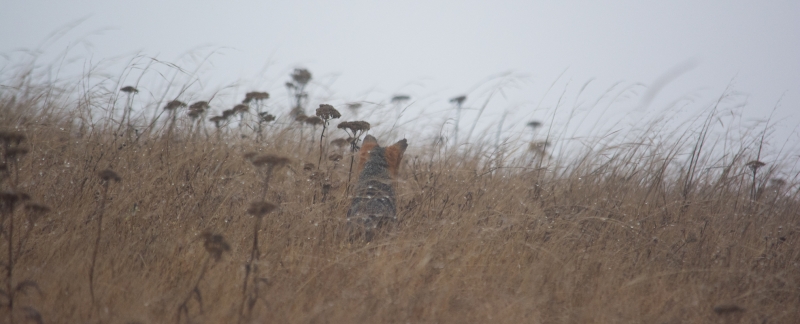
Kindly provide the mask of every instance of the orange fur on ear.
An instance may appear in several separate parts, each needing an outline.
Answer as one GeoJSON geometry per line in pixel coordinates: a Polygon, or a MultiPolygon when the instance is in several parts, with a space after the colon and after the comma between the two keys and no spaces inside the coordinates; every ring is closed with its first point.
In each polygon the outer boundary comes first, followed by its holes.
{"type": "Polygon", "coordinates": [[[401,161],[402,161],[403,155],[408,145],[406,139],[403,139],[385,149],[385,156],[389,166],[389,171],[392,177],[396,178],[398,174],[401,161]]]}
{"type": "Polygon", "coordinates": [[[357,174],[363,171],[365,163],[369,158],[369,154],[372,149],[379,146],[376,138],[368,134],[364,139],[361,147],[358,154],[359,156],[359,160],[357,170],[357,174]]]}

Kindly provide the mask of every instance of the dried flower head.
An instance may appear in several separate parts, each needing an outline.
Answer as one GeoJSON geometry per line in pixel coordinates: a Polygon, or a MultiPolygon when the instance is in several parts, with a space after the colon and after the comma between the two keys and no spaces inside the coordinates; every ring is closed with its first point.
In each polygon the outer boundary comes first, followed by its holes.
{"type": "Polygon", "coordinates": [[[220,125],[218,124],[226,119],[226,118],[222,116],[216,116],[209,118],[209,121],[213,122],[218,126],[220,125]]]}
{"type": "Polygon", "coordinates": [[[323,123],[323,120],[320,118],[316,116],[312,116],[305,118],[304,122],[307,124],[315,126],[320,125],[323,123]]]}
{"type": "Polygon", "coordinates": [[[249,111],[249,106],[245,104],[238,104],[232,108],[233,111],[239,113],[244,113],[248,111],[249,111]]]}
{"type": "Polygon", "coordinates": [[[532,150],[543,150],[547,148],[549,146],[549,142],[545,141],[534,141],[536,142],[531,142],[529,145],[529,149],[532,150]]]}
{"type": "Polygon", "coordinates": [[[48,206],[37,203],[27,203],[24,208],[29,212],[31,213],[38,214],[42,214],[46,213],[50,211],[50,209],[48,206]]]}
{"type": "Polygon", "coordinates": [[[278,208],[276,205],[269,203],[265,201],[255,201],[257,202],[252,202],[247,210],[248,214],[258,217],[262,217],[278,208]]]}
{"type": "Polygon", "coordinates": [[[8,143],[14,143],[18,145],[23,141],[25,140],[25,135],[19,132],[11,131],[0,131],[0,141],[8,143]]]}
{"type": "Polygon", "coordinates": [[[754,160],[747,163],[746,162],[746,166],[750,168],[753,172],[755,172],[760,168],[766,165],[766,164],[762,162],[757,160],[754,160]]]}
{"type": "Polygon", "coordinates": [[[306,119],[308,117],[304,114],[300,113],[296,115],[294,119],[295,119],[295,121],[303,123],[306,119]]]}
{"type": "Polygon", "coordinates": [[[187,113],[187,114],[190,118],[195,119],[201,116],[203,112],[203,110],[194,109],[190,109],[187,113]]]}
{"type": "Polygon", "coordinates": [[[232,109],[227,109],[229,110],[224,110],[222,113],[222,117],[227,119],[229,117],[235,114],[237,112],[232,109]]]}
{"type": "Polygon", "coordinates": [[[771,179],[770,180],[770,184],[774,187],[782,187],[787,184],[786,180],[785,180],[781,178],[773,178],[771,179]]]}
{"type": "Polygon", "coordinates": [[[330,161],[337,162],[341,160],[342,160],[343,156],[341,154],[335,153],[331,153],[328,158],[330,161]]]}
{"type": "Polygon", "coordinates": [[[225,240],[223,236],[219,234],[214,234],[210,232],[206,231],[201,234],[204,240],[204,247],[206,250],[212,257],[215,261],[219,261],[221,257],[224,252],[230,251],[230,246],[225,240]]]}
{"type": "Polygon", "coordinates": [[[351,122],[344,122],[340,123],[337,127],[341,129],[348,130],[352,131],[354,133],[366,131],[370,129],[370,125],[368,122],[362,121],[353,121],[351,122]]]}
{"type": "Polygon", "coordinates": [[[722,304],[713,307],[713,311],[719,315],[741,312],[745,311],[746,310],[742,308],[737,305],[733,304],[722,304]]]}
{"type": "Polygon", "coordinates": [[[542,126],[542,123],[538,121],[530,121],[531,122],[527,123],[527,126],[532,128],[535,129],[536,129],[542,126]]]}
{"type": "Polygon", "coordinates": [[[265,154],[254,158],[251,162],[254,166],[258,167],[265,166],[281,166],[286,164],[290,162],[288,158],[271,154],[265,154]]]}
{"type": "Polygon", "coordinates": [[[26,148],[22,147],[13,147],[6,150],[5,153],[6,158],[11,159],[13,159],[19,156],[27,154],[30,151],[26,148]]]}
{"type": "Polygon", "coordinates": [[[402,103],[406,101],[410,100],[410,96],[406,95],[395,95],[391,98],[391,102],[394,103],[402,103]]]}
{"type": "Polygon", "coordinates": [[[121,181],[121,178],[117,173],[110,169],[106,169],[104,170],[99,172],[98,174],[100,178],[104,181],[112,181],[117,182],[121,181]]]}
{"type": "Polygon", "coordinates": [[[299,106],[296,106],[291,110],[289,115],[296,120],[297,120],[297,118],[301,116],[306,117],[303,107],[299,106]]]}
{"type": "Polygon", "coordinates": [[[138,89],[132,86],[126,86],[122,88],[119,90],[126,93],[138,93],[138,89]]]}
{"type": "Polygon", "coordinates": [[[197,101],[189,106],[190,109],[195,110],[205,110],[209,108],[210,107],[208,102],[206,101],[197,101]]]}
{"type": "Polygon", "coordinates": [[[7,206],[13,207],[16,202],[21,201],[25,201],[30,200],[30,196],[25,193],[13,191],[2,191],[0,194],[0,200],[7,206]]]}
{"type": "Polygon", "coordinates": [[[180,108],[186,107],[188,105],[187,104],[178,100],[173,100],[169,102],[168,102],[164,109],[167,110],[174,110],[180,108]]]}
{"type": "Polygon", "coordinates": [[[288,89],[294,89],[295,87],[295,85],[294,84],[290,82],[286,82],[285,85],[288,89]]]}
{"type": "Polygon", "coordinates": [[[276,120],[276,117],[266,112],[262,112],[258,114],[262,122],[270,122],[276,120]]]}
{"type": "Polygon", "coordinates": [[[299,85],[304,85],[306,84],[311,80],[312,76],[310,72],[306,69],[299,68],[294,70],[291,76],[294,81],[295,82],[299,85]]]}
{"type": "Polygon", "coordinates": [[[344,138],[338,138],[331,141],[331,144],[336,146],[340,148],[342,148],[348,145],[349,145],[350,141],[348,139],[344,138]]]}
{"type": "Polygon", "coordinates": [[[266,92],[250,92],[246,93],[245,98],[242,103],[248,103],[252,101],[258,101],[265,100],[269,98],[269,94],[266,92]]]}
{"type": "Polygon", "coordinates": [[[450,103],[454,103],[459,106],[463,104],[463,103],[466,99],[467,98],[466,95],[462,95],[450,99],[449,101],[450,103]]]}
{"type": "Polygon", "coordinates": [[[317,109],[316,110],[316,116],[326,121],[332,119],[337,119],[341,117],[341,113],[332,106],[327,104],[320,104],[319,108],[317,109]]]}

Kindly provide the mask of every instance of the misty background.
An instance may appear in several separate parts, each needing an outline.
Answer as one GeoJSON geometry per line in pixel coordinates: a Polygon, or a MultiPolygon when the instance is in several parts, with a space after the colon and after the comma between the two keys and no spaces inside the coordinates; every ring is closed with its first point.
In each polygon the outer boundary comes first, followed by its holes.
{"type": "Polygon", "coordinates": [[[662,117],[676,127],[695,128],[715,106],[719,136],[738,136],[724,133],[724,129],[763,129],[768,118],[772,150],[797,149],[800,131],[800,1],[675,1],[652,3],[637,1],[514,1],[492,2],[470,1],[308,1],[276,2],[254,1],[77,1],[3,0],[0,20],[0,76],[7,78],[20,65],[32,63],[51,67],[47,79],[78,79],[88,74],[127,85],[135,84],[142,91],[137,99],[149,103],[162,97],[186,101],[205,100],[214,95],[212,107],[217,114],[241,101],[246,91],[266,91],[271,94],[268,110],[277,115],[287,115],[291,105],[284,85],[294,68],[307,68],[313,75],[307,114],[321,103],[334,104],[349,119],[394,119],[400,114],[399,122],[373,123],[373,134],[408,138],[411,144],[435,140],[435,133],[452,139],[456,114],[451,98],[467,95],[460,119],[460,143],[478,138],[531,140],[544,135],[551,126],[561,140],[581,140],[582,135],[614,133],[642,126],[642,122],[662,117]],[[535,135],[524,125],[535,119],[546,125],[535,135]],[[394,95],[409,95],[410,100],[397,106],[390,101],[394,95]],[[351,102],[363,103],[357,115],[344,107],[351,102]],[[475,124],[475,133],[467,139],[467,132],[475,124]],[[184,70],[175,74],[173,64],[184,70]],[[181,85],[167,89],[169,83],[181,85]]]}

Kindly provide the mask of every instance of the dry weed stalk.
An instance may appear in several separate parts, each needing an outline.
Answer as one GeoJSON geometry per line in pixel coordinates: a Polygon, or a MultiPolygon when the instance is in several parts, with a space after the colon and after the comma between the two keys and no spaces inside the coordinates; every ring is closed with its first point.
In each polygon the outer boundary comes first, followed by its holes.
{"type": "Polygon", "coordinates": [[[320,150],[318,164],[317,163],[318,170],[321,163],[323,154],[323,141],[326,129],[329,124],[330,120],[340,118],[341,114],[333,106],[326,104],[321,104],[319,108],[316,111],[316,116],[320,118],[323,121],[322,126],[322,131],[320,137],[320,150]]]}
{"type": "Polygon", "coordinates": [[[252,311],[259,296],[259,284],[263,279],[259,277],[258,264],[260,253],[258,239],[259,233],[264,216],[278,208],[275,205],[264,201],[258,201],[251,203],[247,213],[255,218],[255,222],[253,228],[253,242],[250,257],[245,265],[245,273],[242,291],[242,302],[239,309],[239,323],[246,318],[249,321],[252,315],[252,311]],[[248,296],[248,288],[250,284],[250,279],[251,273],[253,278],[252,287],[252,291],[248,296]],[[245,304],[247,305],[247,313],[244,312],[245,304]]]}
{"type": "Polygon", "coordinates": [[[115,171],[109,169],[105,169],[98,174],[102,182],[103,187],[103,191],[100,204],[98,208],[97,225],[96,237],[91,260],[91,264],[89,270],[89,284],[91,299],[91,305],[94,306],[95,302],[94,277],[96,262],[102,235],[102,221],[105,210],[109,187],[110,182],[118,182],[122,180],[115,171]]]}
{"type": "MultiPolygon", "coordinates": [[[[263,200],[259,200],[252,203],[246,212],[255,217],[253,229],[253,243],[250,257],[245,266],[245,274],[242,293],[242,301],[239,311],[239,321],[241,322],[245,316],[248,320],[251,316],[254,305],[259,296],[258,284],[261,279],[258,275],[258,260],[260,256],[260,252],[258,248],[258,238],[261,225],[264,216],[278,207],[263,200]],[[248,295],[248,289],[251,273],[253,274],[252,292],[248,295]],[[244,309],[246,303],[247,305],[247,313],[245,314],[244,309]]],[[[261,195],[262,199],[266,199],[268,193],[270,181],[274,170],[283,166],[289,162],[288,158],[283,157],[271,154],[247,158],[257,169],[263,169],[264,182],[261,195]]]]}
{"type": "Polygon", "coordinates": [[[352,169],[353,167],[355,154],[358,150],[359,146],[358,145],[360,138],[364,133],[370,129],[370,124],[365,121],[354,121],[350,122],[346,121],[338,124],[338,128],[346,131],[350,137],[349,141],[351,150],[351,161],[348,176],[348,188],[352,175],[352,169]]]}
{"type": "Polygon", "coordinates": [[[176,317],[176,323],[180,323],[182,316],[185,316],[187,322],[191,322],[189,318],[189,302],[193,300],[197,302],[200,314],[204,314],[203,299],[199,286],[206,274],[211,260],[218,262],[224,253],[230,251],[230,247],[222,235],[205,231],[200,236],[203,240],[203,245],[207,255],[202,264],[199,276],[195,282],[186,298],[178,306],[176,317]]]}
{"type": "MultiPolygon", "coordinates": [[[[0,229],[0,235],[5,236],[7,248],[7,260],[5,261],[6,281],[5,289],[0,289],[0,294],[6,298],[6,304],[1,306],[8,308],[8,323],[15,323],[14,313],[15,301],[17,293],[25,293],[30,289],[34,289],[41,295],[41,291],[37,282],[29,279],[23,280],[15,284],[14,279],[14,269],[21,255],[22,248],[38,218],[45,213],[49,211],[49,207],[36,203],[26,203],[24,207],[28,215],[28,227],[24,235],[18,240],[16,258],[14,254],[15,232],[15,222],[17,206],[30,199],[29,195],[17,189],[19,181],[19,171],[16,164],[22,157],[28,153],[28,149],[21,146],[26,139],[22,133],[14,132],[0,131],[0,146],[2,150],[0,157],[0,186],[7,182],[10,189],[0,191],[0,225],[8,224],[0,229]]],[[[37,321],[35,317],[27,316],[31,314],[39,314],[33,307],[25,307],[26,313],[26,318],[37,321]]]]}

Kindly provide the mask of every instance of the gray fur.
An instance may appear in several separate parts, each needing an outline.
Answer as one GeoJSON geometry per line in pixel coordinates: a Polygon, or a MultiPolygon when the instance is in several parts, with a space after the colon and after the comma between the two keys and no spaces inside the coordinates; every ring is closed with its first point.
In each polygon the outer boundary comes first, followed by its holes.
{"type": "Polygon", "coordinates": [[[347,215],[348,222],[351,228],[365,235],[365,239],[370,240],[376,230],[384,226],[397,221],[395,195],[384,148],[377,146],[372,149],[355,186],[351,205],[347,215]]]}

